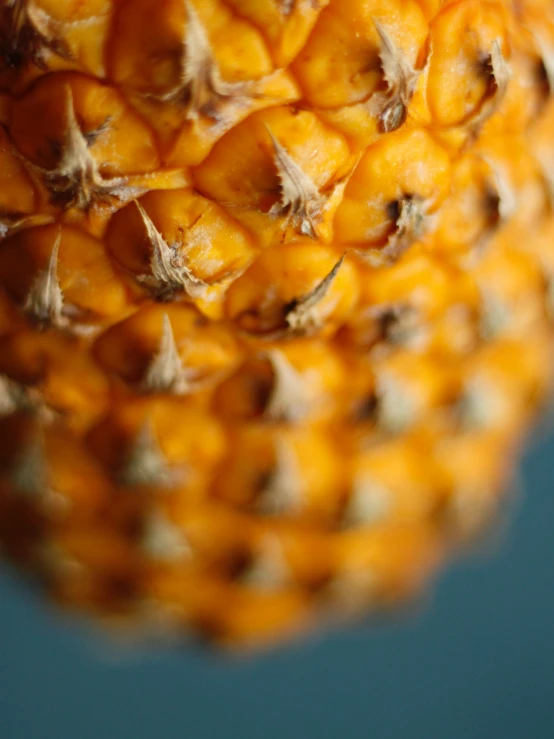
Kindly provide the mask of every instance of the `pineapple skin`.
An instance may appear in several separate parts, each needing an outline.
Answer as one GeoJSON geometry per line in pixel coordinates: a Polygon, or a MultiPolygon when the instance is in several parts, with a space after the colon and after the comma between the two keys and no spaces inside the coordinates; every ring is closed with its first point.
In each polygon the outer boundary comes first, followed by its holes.
{"type": "Polygon", "coordinates": [[[5,560],[32,574],[58,604],[142,635],[189,635],[238,648],[289,637],[311,626],[395,605],[419,593],[454,550],[488,526],[502,509],[522,442],[551,385],[554,258],[554,3],[525,0],[86,0],[4,0],[0,1],[0,550],[5,560]]]}

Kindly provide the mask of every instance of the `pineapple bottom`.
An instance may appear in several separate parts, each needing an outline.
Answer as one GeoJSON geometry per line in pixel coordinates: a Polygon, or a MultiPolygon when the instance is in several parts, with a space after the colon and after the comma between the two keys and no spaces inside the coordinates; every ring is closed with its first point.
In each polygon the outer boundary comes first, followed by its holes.
{"type": "MultiPolygon", "coordinates": [[[[445,315],[418,325],[417,316],[401,311],[358,316],[332,336],[279,339],[244,353],[231,371],[219,371],[234,350],[221,324],[199,325],[196,310],[187,304],[151,304],[92,339],[50,328],[37,331],[18,316],[18,331],[6,333],[0,345],[0,431],[0,539],[3,558],[31,576],[58,606],[93,617],[119,633],[147,638],[197,638],[234,649],[274,643],[311,629],[395,607],[419,596],[452,555],[487,531],[504,512],[523,440],[549,392],[552,344],[547,287],[523,315],[518,300],[503,303],[503,314],[520,316],[521,320],[499,319],[484,300],[480,315],[445,315]],[[191,372],[178,378],[183,387],[157,386],[159,356],[188,351],[191,372]],[[463,351],[449,354],[441,348],[444,334],[463,343],[463,351]],[[120,384],[110,388],[99,366],[120,374],[120,384]],[[196,330],[197,343],[182,340],[196,330]],[[203,353],[203,368],[193,352],[203,353]]],[[[14,308],[7,300],[4,314],[14,308]]]]}

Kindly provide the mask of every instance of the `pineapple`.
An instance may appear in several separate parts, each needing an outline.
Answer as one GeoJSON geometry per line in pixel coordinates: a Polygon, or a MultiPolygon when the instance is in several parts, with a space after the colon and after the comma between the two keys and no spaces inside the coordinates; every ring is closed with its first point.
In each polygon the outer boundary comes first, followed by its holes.
{"type": "Polygon", "coordinates": [[[195,636],[238,648],[287,637],[310,626],[396,604],[418,593],[456,548],[482,531],[500,511],[525,432],[550,389],[554,299],[554,3],[544,0],[0,0],[0,543],[3,558],[35,577],[57,603],[124,629],[195,636]]]}

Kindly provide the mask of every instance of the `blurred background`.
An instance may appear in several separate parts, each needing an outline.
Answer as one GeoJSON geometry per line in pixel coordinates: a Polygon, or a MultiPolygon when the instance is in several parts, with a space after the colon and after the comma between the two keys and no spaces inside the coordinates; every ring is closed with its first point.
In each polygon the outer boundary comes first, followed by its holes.
{"type": "Polygon", "coordinates": [[[498,542],[454,565],[442,577],[427,602],[387,623],[362,624],[340,632],[322,635],[279,651],[236,660],[194,650],[178,649],[125,650],[90,634],[84,626],[66,621],[47,609],[6,574],[0,575],[0,739],[278,739],[370,739],[481,739],[553,739],[554,733],[554,435],[552,431],[535,441],[526,455],[522,470],[524,494],[514,506],[507,534],[498,542]]]}

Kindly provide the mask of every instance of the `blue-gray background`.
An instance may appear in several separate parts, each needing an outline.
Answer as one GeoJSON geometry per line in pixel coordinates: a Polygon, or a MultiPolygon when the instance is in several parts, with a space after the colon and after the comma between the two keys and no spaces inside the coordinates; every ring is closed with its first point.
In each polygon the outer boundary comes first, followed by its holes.
{"type": "Polygon", "coordinates": [[[87,638],[83,629],[64,623],[43,608],[5,576],[0,577],[0,739],[402,739],[554,739],[554,436],[550,432],[529,449],[523,467],[525,494],[513,514],[508,538],[494,552],[459,563],[441,578],[431,603],[417,613],[385,625],[363,626],[318,638],[266,656],[233,662],[194,652],[149,652],[125,656],[87,638]]]}

